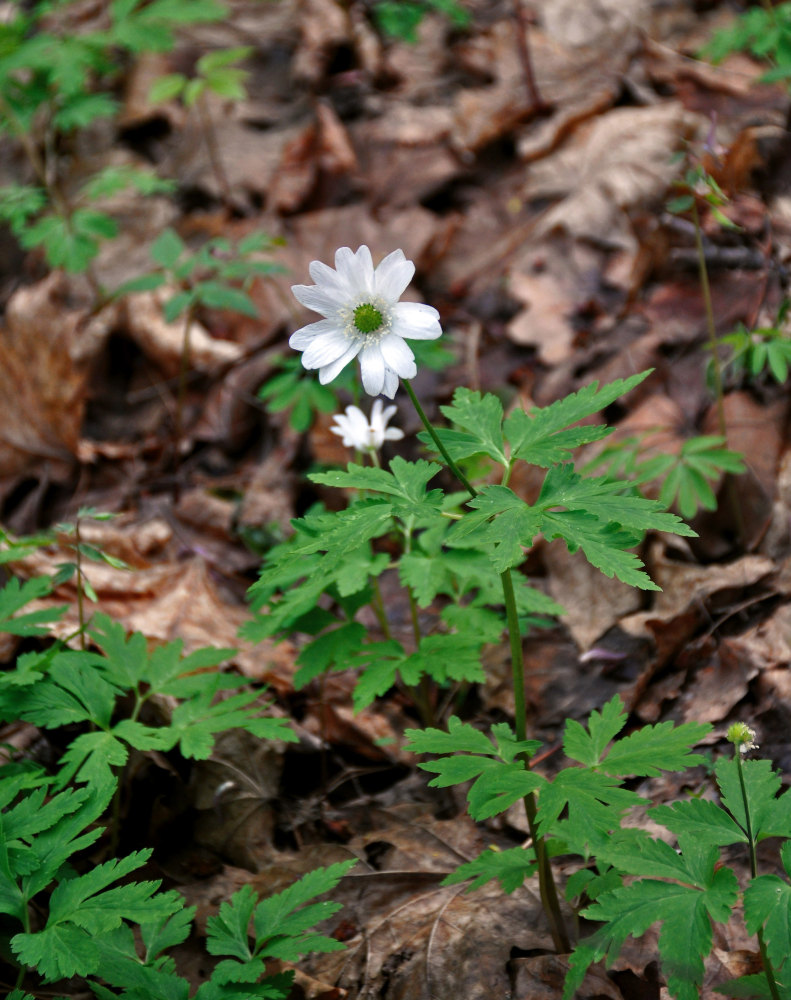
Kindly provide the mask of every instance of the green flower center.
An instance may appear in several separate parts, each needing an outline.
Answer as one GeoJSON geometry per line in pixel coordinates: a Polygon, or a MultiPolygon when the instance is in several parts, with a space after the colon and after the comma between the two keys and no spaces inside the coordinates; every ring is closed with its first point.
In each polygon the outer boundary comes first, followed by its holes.
{"type": "Polygon", "coordinates": [[[358,331],[364,334],[369,334],[379,329],[383,321],[382,313],[373,305],[369,303],[365,303],[358,306],[354,309],[353,318],[354,324],[358,331]]]}

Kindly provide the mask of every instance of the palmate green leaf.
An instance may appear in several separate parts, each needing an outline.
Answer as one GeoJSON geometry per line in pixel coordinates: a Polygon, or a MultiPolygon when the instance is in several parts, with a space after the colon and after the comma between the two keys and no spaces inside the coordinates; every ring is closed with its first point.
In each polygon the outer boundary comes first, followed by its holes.
{"type": "Polygon", "coordinates": [[[740,842],[746,843],[748,839],[746,833],[724,809],[714,802],[703,799],[692,799],[674,803],[670,806],[658,806],[647,811],[650,817],[677,835],[684,835],[697,838],[701,843],[712,844],[719,846],[740,842]]]}
{"type": "Polygon", "coordinates": [[[501,851],[488,848],[472,861],[462,864],[442,881],[443,886],[456,884],[470,879],[474,879],[466,891],[470,892],[481,887],[489,881],[497,878],[504,892],[511,894],[523,884],[525,880],[535,873],[537,866],[534,852],[532,848],[518,847],[501,851]]]}
{"type": "Polygon", "coordinates": [[[478,547],[490,547],[492,564],[496,572],[500,573],[521,563],[524,558],[524,549],[531,546],[536,535],[541,529],[544,519],[540,510],[527,504],[507,487],[494,485],[483,488],[468,504],[473,510],[466,512],[462,519],[454,524],[448,535],[448,544],[455,545],[463,539],[462,546],[466,547],[476,543],[478,547]]]}
{"type": "Polygon", "coordinates": [[[235,892],[228,901],[221,904],[218,914],[214,917],[210,917],[207,926],[209,941],[208,949],[211,954],[231,956],[243,962],[253,958],[253,951],[250,946],[248,935],[248,929],[258,898],[251,885],[247,884],[235,892]]]}
{"type": "Polygon", "coordinates": [[[315,639],[302,648],[297,659],[298,669],[293,680],[294,688],[298,691],[316,677],[332,667],[346,668],[362,647],[367,634],[366,628],[358,622],[347,622],[333,629],[323,632],[315,639]]]}
{"type": "Polygon", "coordinates": [[[353,702],[355,711],[359,711],[387,692],[396,682],[398,670],[407,655],[400,643],[393,640],[387,640],[379,642],[371,642],[363,644],[354,660],[350,665],[360,672],[353,693],[353,702]]]}
{"type": "Polygon", "coordinates": [[[113,859],[96,866],[86,874],[62,881],[52,893],[47,928],[68,921],[94,935],[99,935],[120,925],[122,919],[137,923],[142,921],[163,920],[182,908],[184,899],[177,892],[158,893],[160,881],[130,882],[110,888],[114,884],[144,865],[153,851],[145,848],[120,859],[113,859]]]}
{"type": "Polygon", "coordinates": [[[102,677],[96,664],[101,658],[90,652],[59,651],[54,655],[49,672],[29,687],[6,688],[0,700],[0,713],[7,718],[13,716],[41,726],[55,728],[74,723],[91,722],[102,728],[108,727],[118,691],[102,677]]]}
{"type": "Polygon", "coordinates": [[[219,686],[207,680],[204,689],[189,700],[177,705],[172,714],[170,729],[177,739],[181,753],[186,757],[197,759],[208,759],[214,746],[215,734],[232,729],[241,728],[263,739],[279,739],[294,743],[298,738],[290,727],[288,719],[261,717],[261,707],[250,704],[260,699],[260,691],[241,692],[212,705],[219,686]]]}
{"type": "Polygon", "coordinates": [[[565,728],[563,745],[566,756],[589,767],[594,767],[600,763],[605,749],[624,727],[628,719],[620,696],[616,695],[598,711],[593,710],[588,721],[588,732],[577,720],[567,720],[565,728]]]}
{"type": "MultiPolygon", "coordinates": [[[[59,821],[38,833],[30,842],[38,866],[21,880],[26,897],[30,899],[52,882],[65,862],[73,855],[91,845],[101,836],[102,827],[95,823],[106,809],[115,791],[116,781],[103,786],[92,785],[84,789],[78,789],[74,794],[80,798],[79,807],[63,816],[59,821]]],[[[69,790],[59,794],[70,795],[69,790]]]]}
{"type": "Polygon", "coordinates": [[[140,867],[152,852],[147,850],[101,864],[85,875],[60,882],[51,896],[49,916],[45,928],[40,932],[17,934],[11,941],[12,949],[24,964],[35,967],[46,980],[77,975],[89,975],[99,970],[101,954],[94,939],[120,926],[122,920],[139,921],[165,918],[183,907],[183,900],[177,892],[157,893],[159,882],[133,883],[107,888],[113,883],[140,867]]]}
{"type": "Polygon", "coordinates": [[[358,594],[368,586],[371,578],[379,576],[390,564],[390,556],[385,552],[372,554],[370,543],[367,543],[356,551],[349,553],[345,559],[339,564],[334,574],[334,581],[340,597],[348,597],[358,594]]]}
{"type": "Polygon", "coordinates": [[[97,971],[100,959],[99,949],[92,937],[79,927],[67,923],[62,925],[55,925],[44,931],[34,934],[18,934],[11,940],[11,948],[21,964],[36,969],[46,983],[77,975],[84,976],[91,975],[97,971]]]}
{"type": "MultiPolygon", "coordinates": [[[[478,454],[486,454],[504,467],[508,465],[503,436],[503,409],[500,400],[491,393],[483,394],[460,386],[455,392],[451,406],[440,406],[441,413],[454,425],[462,430],[441,431],[442,440],[454,459],[463,459],[478,454]]],[[[430,439],[423,442],[431,446],[430,439]]]]}
{"type": "MultiPolygon", "coordinates": [[[[788,837],[791,829],[791,792],[787,791],[780,797],[776,797],[781,785],[781,779],[769,760],[743,760],[741,764],[750,815],[753,837],[759,841],[771,836],[788,837]]],[[[747,826],[740,782],[736,763],[733,758],[722,758],[715,763],[715,771],[723,805],[731,814],[742,829],[746,830],[747,826]]]]}
{"type": "MultiPolygon", "coordinates": [[[[207,948],[210,954],[230,956],[238,961],[225,961],[217,969],[216,983],[255,981],[263,970],[263,958],[268,957],[293,962],[309,951],[335,951],[344,947],[341,943],[311,930],[313,926],[336,913],[342,904],[331,902],[313,902],[317,897],[331,891],[356,863],[356,858],[310,872],[285,890],[258,903],[251,886],[245,886],[234,894],[229,901],[221,905],[219,913],[207,921],[207,948]],[[255,940],[251,949],[248,940],[248,928],[252,917],[255,940]]],[[[277,993],[258,992],[258,987],[248,987],[248,996],[281,996],[277,993]]]]}
{"type": "Polygon", "coordinates": [[[427,484],[441,469],[440,465],[422,460],[409,462],[397,456],[390,462],[390,472],[372,467],[365,467],[349,463],[346,472],[338,471],[312,474],[308,478],[320,484],[341,488],[353,488],[382,493],[393,498],[393,510],[402,515],[432,513],[440,507],[443,497],[442,490],[425,491],[427,484]]]}
{"type": "Polygon", "coordinates": [[[67,609],[66,605],[18,614],[25,605],[50,593],[52,589],[52,581],[47,577],[33,577],[23,582],[12,576],[0,591],[0,631],[21,636],[34,636],[47,634],[49,630],[47,626],[61,617],[67,609]]]}
{"type": "Polygon", "coordinates": [[[762,875],[752,880],[744,892],[744,908],[745,926],[750,934],[755,934],[762,928],[769,959],[774,969],[780,970],[791,956],[791,884],[775,875],[762,875]]]}
{"type": "MultiPolygon", "coordinates": [[[[95,939],[100,955],[99,968],[102,981],[122,990],[123,1000],[150,1000],[155,997],[159,1000],[189,1000],[189,983],[176,973],[171,960],[150,965],[151,959],[147,954],[145,965],[138,956],[134,932],[129,925],[123,924],[118,928],[104,933],[95,939]]],[[[177,944],[186,939],[195,907],[180,909],[161,926],[180,925],[183,931],[171,944],[177,944]]],[[[118,994],[94,982],[88,983],[99,1000],[117,1000],[118,994]]],[[[144,925],[142,929],[144,940],[148,929],[153,925],[144,925]]]]}
{"type": "Polygon", "coordinates": [[[604,522],[614,522],[627,529],[632,529],[641,535],[648,530],[665,531],[694,538],[697,534],[676,515],[665,511],[662,503],[638,495],[622,492],[629,484],[611,480],[606,477],[583,477],[575,471],[570,462],[550,467],[545,478],[536,506],[545,509],[557,507],[586,512],[604,522]]]}
{"type": "Polygon", "coordinates": [[[478,822],[505,811],[516,802],[546,785],[545,779],[539,775],[527,770],[521,762],[506,763],[495,759],[479,756],[456,755],[433,761],[422,762],[418,765],[421,769],[434,772],[437,776],[428,783],[433,787],[449,787],[475,779],[467,794],[470,815],[478,822]]]}
{"type": "MultiPolygon", "coordinates": [[[[256,943],[255,948],[256,954],[269,956],[275,954],[272,949],[277,946],[281,953],[278,957],[285,958],[279,938],[293,938],[290,946],[292,957],[285,960],[296,960],[302,952],[299,939],[312,927],[341,909],[341,904],[333,901],[314,903],[315,898],[333,890],[338,883],[357,863],[356,858],[311,871],[283,891],[261,901],[256,907],[253,920],[256,943]]],[[[311,943],[311,950],[316,948],[316,940],[311,943]]],[[[336,940],[332,946],[343,947],[336,940]]]]}
{"type": "Polygon", "coordinates": [[[422,637],[417,650],[404,658],[398,666],[398,670],[405,683],[411,687],[417,685],[423,676],[429,676],[441,685],[451,680],[475,683],[485,681],[485,673],[480,661],[480,655],[482,644],[480,637],[474,637],[464,634],[445,634],[440,633],[422,637]]]}
{"type": "Polygon", "coordinates": [[[448,721],[448,731],[431,728],[423,730],[408,729],[404,732],[407,739],[404,749],[416,753],[468,753],[492,755],[496,752],[491,740],[485,734],[468,723],[463,723],[457,716],[451,716],[448,721]]]}
{"type": "Polygon", "coordinates": [[[710,953],[712,942],[712,920],[726,921],[738,896],[738,884],[732,870],[725,868],[713,871],[718,852],[714,848],[709,856],[709,875],[704,889],[649,879],[642,879],[603,895],[582,913],[588,919],[606,921],[606,925],[580,944],[572,955],[563,994],[564,1000],[569,1000],[581,984],[588,966],[606,957],[608,966],[617,956],[627,936],[640,937],[653,923],[662,922],[659,943],[662,967],[671,995],[680,1000],[698,1000],[704,969],[703,958],[710,953]]]}
{"type": "Polygon", "coordinates": [[[255,319],[259,317],[259,310],[248,294],[243,290],[215,281],[204,281],[197,284],[194,289],[197,300],[207,307],[235,311],[255,319]]]}
{"type": "Polygon", "coordinates": [[[548,540],[562,537],[571,553],[581,549],[589,562],[609,577],[616,577],[626,584],[645,590],[661,590],[643,570],[643,563],[635,553],[628,551],[637,541],[633,534],[614,524],[606,524],[582,511],[564,511],[560,512],[544,512],[542,520],[542,532],[548,540]]]}
{"type": "Polygon", "coordinates": [[[556,463],[569,461],[572,457],[571,450],[583,444],[598,440],[610,433],[608,428],[595,425],[576,427],[569,426],[599,412],[643,381],[651,372],[647,371],[624,379],[620,379],[601,387],[596,382],[544,408],[533,408],[529,413],[516,409],[505,420],[505,436],[511,447],[511,456],[542,467],[548,467],[556,463]]]}
{"type": "Polygon", "coordinates": [[[56,787],[63,788],[72,780],[102,785],[113,781],[113,768],[121,768],[128,759],[128,746],[109,732],[101,731],[80,734],[70,744],[60,762],[60,768],[56,780],[56,787]]]}
{"type": "Polygon", "coordinates": [[[576,767],[563,770],[543,788],[539,797],[537,817],[539,832],[561,840],[574,847],[575,852],[587,855],[591,846],[596,848],[618,827],[623,816],[628,809],[643,802],[639,795],[621,787],[619,779],[598,772],[576,767]],[[565,812],[568,817],[560,822],[559,817],[565,812]]]}
{"type": "Polygon", "coordinates": [[[670,721],[650,726],[644,726],[613,745],[600,764],[600,769],[607,774],[623,776],[657,776],[663,771],[682,771],[687,768],[707,763],[702,755],[691,752],[691,747],[700,742],[713,728],[709,723],[686,723],[676,726],[670,721]]]}

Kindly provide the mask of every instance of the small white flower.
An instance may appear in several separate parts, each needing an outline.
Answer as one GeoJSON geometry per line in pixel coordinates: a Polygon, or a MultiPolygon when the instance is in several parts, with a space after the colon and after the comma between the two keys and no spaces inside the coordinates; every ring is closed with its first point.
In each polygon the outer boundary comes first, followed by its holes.
{"type": "Polygon", "coordinates": [[[359,356],[364,391],[373,396],[383,394],[391,399],[395,396],[399,378],[410,379],[417,375],[414,355],[403,339],[436,339],[442,333],[437,310],[425,304],[398,301],[414,275],[415,268],[400,249],[387,255],[374,270],[370,249],[363,245],[354,254],[349,247],[342,247],[335,252],[335,270],[318,260],[310,263],[309,270],[316,285],[292,285],[292,292],[301,304],[325,317],[296,331],[289,340],[290,347],[302,352],[302,364],[307,369],[318,369],[321,384],[331,382],[354,357],[359,356]]]}
{"type": "Polygon", "coordinates": [[[754,730],[742,722],[732,724],[727,731],[726,738],[739,748],[740,753],[744,754],[753,749],[758,749],[759,744],[755,743],[756,733],[754,730]]]}
{"type": "Polygon", "coordinates": [[[381,448],[385,440],[398,440],[404,437],[403,431],[397,428],[388,428],[387,423],[396,412],[398,407],[392,405],[383,410],[382,399],[376,399],[372,407],[370,421],[358,407],[352,405],[346,406],[345,414],[338,414],[333,418],[336,425],[330,428],[331,432],[342,437],[342,441],[345,446],[361,451],[376,451],[381,448]]]}

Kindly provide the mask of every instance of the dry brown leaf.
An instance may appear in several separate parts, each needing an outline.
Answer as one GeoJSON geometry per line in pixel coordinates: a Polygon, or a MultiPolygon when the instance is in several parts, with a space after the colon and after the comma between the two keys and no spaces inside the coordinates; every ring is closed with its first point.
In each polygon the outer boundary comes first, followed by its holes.
{"type": "Polygon", "coordinates": [[[565,46],[580,48],[605,49],[612,44],[613,38],[620,39],[644,30],[650,22],[653,4],[648,0],[599,0],[594,4],[580,4],[573,0],[539,0],[535,5],[542,27],[549,37],[565,46]]]}
{"type": "Polygon", "coordinates": [[[543,548],[542,559],[549,572],[549,593],[566,611],[560,618],[569,629],[581,651],[589,649],[595,641],[623,617],[636,611],[642,605],[642,595],[637,589],[603,575],[600,570],[590,564],[582,552],[570,553],[563,542],[554,542],[543,548]]]}
{"type": "Polygon", "coordinates": [[[538,223],[536,231],[539,236],[559,229],[573,237],[612,247],[637,249],[629,214],[658,206],[678,172],[678,165],[672,161],[672,154],[701,127],[700,120],[686,112],[679,103],[670,102],[646,108],[620,108],[612,109],[577,132],[565,146],[546,159],[531,166],[526,187],[528,197],[561,197],[560,201],[546,212],[538,223]]]}
{"type": "Polygon", "coordinates": [[[60,272],[55,272],[42,282],[19,290],[8,303],[0,345],[0,401],[4,414],[0,435],[0,476],[13,477],[28,469],[35,469],[42,478],[67,476],[74,463],[84,414],[89,368],[116,320],[116,310],[112,307],[91,318],[88,309],[72,306],[70,285],[60,272]]]}
{"type": "MultiPolygon", "coordinates": [[[[130,295],[124,300],[127,331],[146,356],[156,363],[166,376],[171,377],[178,375],[180,369],[185,335],[185,324],[183,318],[170,322],[166,321],[162,311],[164,302],[174,294],[174,289],[161,289],[154,292],[130,295]]],[[[215,373],[220,369],[239,360],[243,352],[240,346],[230,341],[214,338],[200,323],[193,321],[190,326],[190,363],[192,368],[202,372],[215,373]]]]}
{"type": "MultiPolygon", "coordinates": [[[[567,956],[555,955],[541,955],[528,958],[516,957],[511,964],[515,974],[515,987],[512,995],[515,1000],[556,1000],[563,992],[564,983],[569,967],[569,960],[567,956]]],[[[595,967],[588,971],[583,982],[575,993],[576,998],[609,998],[609,1000],[622,1000],[622,994],[603,969],[595,967]]]]}

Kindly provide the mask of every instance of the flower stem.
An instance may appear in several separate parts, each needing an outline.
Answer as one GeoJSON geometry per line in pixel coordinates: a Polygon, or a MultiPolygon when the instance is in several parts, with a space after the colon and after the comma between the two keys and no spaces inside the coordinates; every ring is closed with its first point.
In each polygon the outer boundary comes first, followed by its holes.
{"type": "MultiPolygon", "coordinates": [[[[568,953],[571,949],[561,910],[553,873],[543,837],[538,834],[536,820],[537,811],[535,793],[523,797],[525,812],[538,864],[539,890],[545,914],[549,923],[554,945],[559,953],[568,953]]],[[[527,730],[523,654],[512,575],[510,568],[501,573],[501,578],[510,644],[515,712],[515,732],[518,740],[525,740],[527,730]]],[[[473,498],[477,496],[477,492],[451,458],[425,414],[408,380],[402,381],[420,419],[454,476],[473,498]]],[[[529,770],[529,759],[525,753],[522,757],[525,768],[529,770]]]]}
{"type": "Polygon", "coordinates": [[[428,419],[408,380],[401,380],[420,419],[449,468],[455,477],[473,498],[477,496],[477,492],[464,475],[450,456],[431,423],[428,419]]]}
{"type": "MultiPolygon", "coordinates": [[[[746,827],[746,832],[748,840],[751,875],[754,880],[757,876],[757,865],[756,844],[753,833],[748,799],[744,777],[740,747],[736,744],[734,754],[736,766],[745,813],[746,827]]],[[[771,995],[774,1000],[781,1000],[778,986],[775,978],[774,971],[768,956],[762,926],[757,929],[757,935],[763,967],[771,995]]]]}

